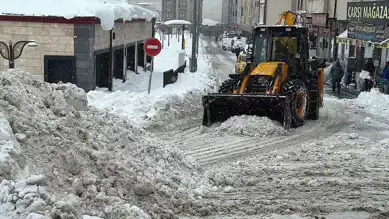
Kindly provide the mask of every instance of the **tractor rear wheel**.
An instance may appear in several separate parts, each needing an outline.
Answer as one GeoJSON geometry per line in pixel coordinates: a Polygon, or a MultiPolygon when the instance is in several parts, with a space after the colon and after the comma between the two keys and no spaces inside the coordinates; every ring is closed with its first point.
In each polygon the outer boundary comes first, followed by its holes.
{"type": "Polygon", "coordinates": [[[309,98],[308,119],[315,120],[317,120],[319,117],[320,101],[320,97],[319,90],[318,81],[314,79],[311,79],[308,90],[309,90],[309,98]]]}
{"type": "Polygon", "coordinates": [[[290,96],[291,100],[290,107],[292,122],[292,127],[296,127],[304,125],[306,118],[308,114],[308,101],[309,97],[308,95],[308,91],[304,83],[300,80],[292,80],[292,81],[286,83],[286,94],[290,96]]]}
{"type": "Polygon", "coordinates": [[[233,79],[228,79],[222,83],[219,89],[218,93],[225,94],[232,94],[237,88],[238,81],[233,79]]]}

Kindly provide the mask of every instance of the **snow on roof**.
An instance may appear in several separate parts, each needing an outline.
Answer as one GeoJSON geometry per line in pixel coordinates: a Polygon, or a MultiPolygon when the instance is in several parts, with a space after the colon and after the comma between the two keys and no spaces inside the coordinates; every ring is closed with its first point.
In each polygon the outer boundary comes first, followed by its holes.
{"type": "Polygon", "coordinates": [[[1,7],[0,14],[5,15],[43,16],[48,16],[63,17],[67,19],[71,19],[75,17],[96,17],[100,19],[103,30],[109,30],[113,28],[115,20],[122,19],[125,21],[129,21],[135,19],[145,19],[149,21],[153,18],[159,15],[155,12],[151,11],[141,7],[129,4],[124,0],[68,0],[64,1],[42,0],[0,0],[1,7]]]}
{"type": "Polygon", "coordinates": [[[191,23],[191,22],[183,20],[170,20],[165,22],[164,21],[164,25],[190,25],[191,23]]]}
{"type": "Polygon", "coordinates": [[[211,26],[215,26],[219,24],[219,22],[206,18],[204,18],[202,24],[203,25],[211,26]]]}

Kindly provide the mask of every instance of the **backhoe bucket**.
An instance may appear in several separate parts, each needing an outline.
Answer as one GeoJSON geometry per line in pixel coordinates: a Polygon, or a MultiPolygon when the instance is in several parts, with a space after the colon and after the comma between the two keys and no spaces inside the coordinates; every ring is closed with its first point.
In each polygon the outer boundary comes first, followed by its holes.
{"type": "Polygon", "coordinates": [[[257,94],[245,94],[241,95],[233,94],[210,94],[203,97],[203,105],[204,109],[203,120],[203,126],[210,126],[215,123],[225,121],[229,118],[234,116],[245,115],[267,116],[271,119],[276,120],[282,123],[283,117],[284,108],[286,105],[286,96],[277,95],[257,94]]]}

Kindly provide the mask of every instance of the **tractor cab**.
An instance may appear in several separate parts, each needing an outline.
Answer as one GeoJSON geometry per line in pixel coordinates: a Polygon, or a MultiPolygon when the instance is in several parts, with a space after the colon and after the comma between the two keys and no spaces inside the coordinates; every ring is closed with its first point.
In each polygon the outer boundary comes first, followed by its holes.
{"type": "MultiPolygon", "coordinates": [[[[308,70],[308,60],[309,56],[308,52],[307,29],[305,28],[294,26],[269,26],[267,27],[257,27],[254,32],[254,44],[251,56],[251,60],[254,72],[258,73],[262,72],[261,63],[263,63],[267,66],[273,66],[274,68],[280,64],[288,69],[288,72],[294,75],[308,70]],[[299,67],[298,70],[294,66],[299,67]]],[[[269,71],[268,74],[272,74],[269,71]]]]}

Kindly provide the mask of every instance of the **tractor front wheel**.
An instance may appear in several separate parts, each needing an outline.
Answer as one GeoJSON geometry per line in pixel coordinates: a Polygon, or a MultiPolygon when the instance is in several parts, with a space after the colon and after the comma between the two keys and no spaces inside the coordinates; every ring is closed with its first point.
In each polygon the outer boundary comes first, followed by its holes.
{"type": "Polygon", "coordinates": [[[317,120],[318,120],[319,116],[320,102],[320,97],[319,88],[317,80],[313,79],[312,78],[309,87],[309,98],[310,96],[309,102],[309,106],[308,119],[317,120]]]}
{"type": "Polygon", "coordinates": [[[231,94],[236,90],[238,85],[238,81],[233,79],[228,79],[222,83],[219,89],[218,93],[223,94],[231,94]]]}
{"type": "Polygon", "coordinates": [[[289,96],[290,96],[291,100],[290,106],[290,110],[292,121],[292,126],[294,127],[298,127],[304,125],[306,118],[308,114],[308,102],[309,98],[308,91],[304,83],[300,80],[294,80],[287,83],[286,91],[289,96]]]}

